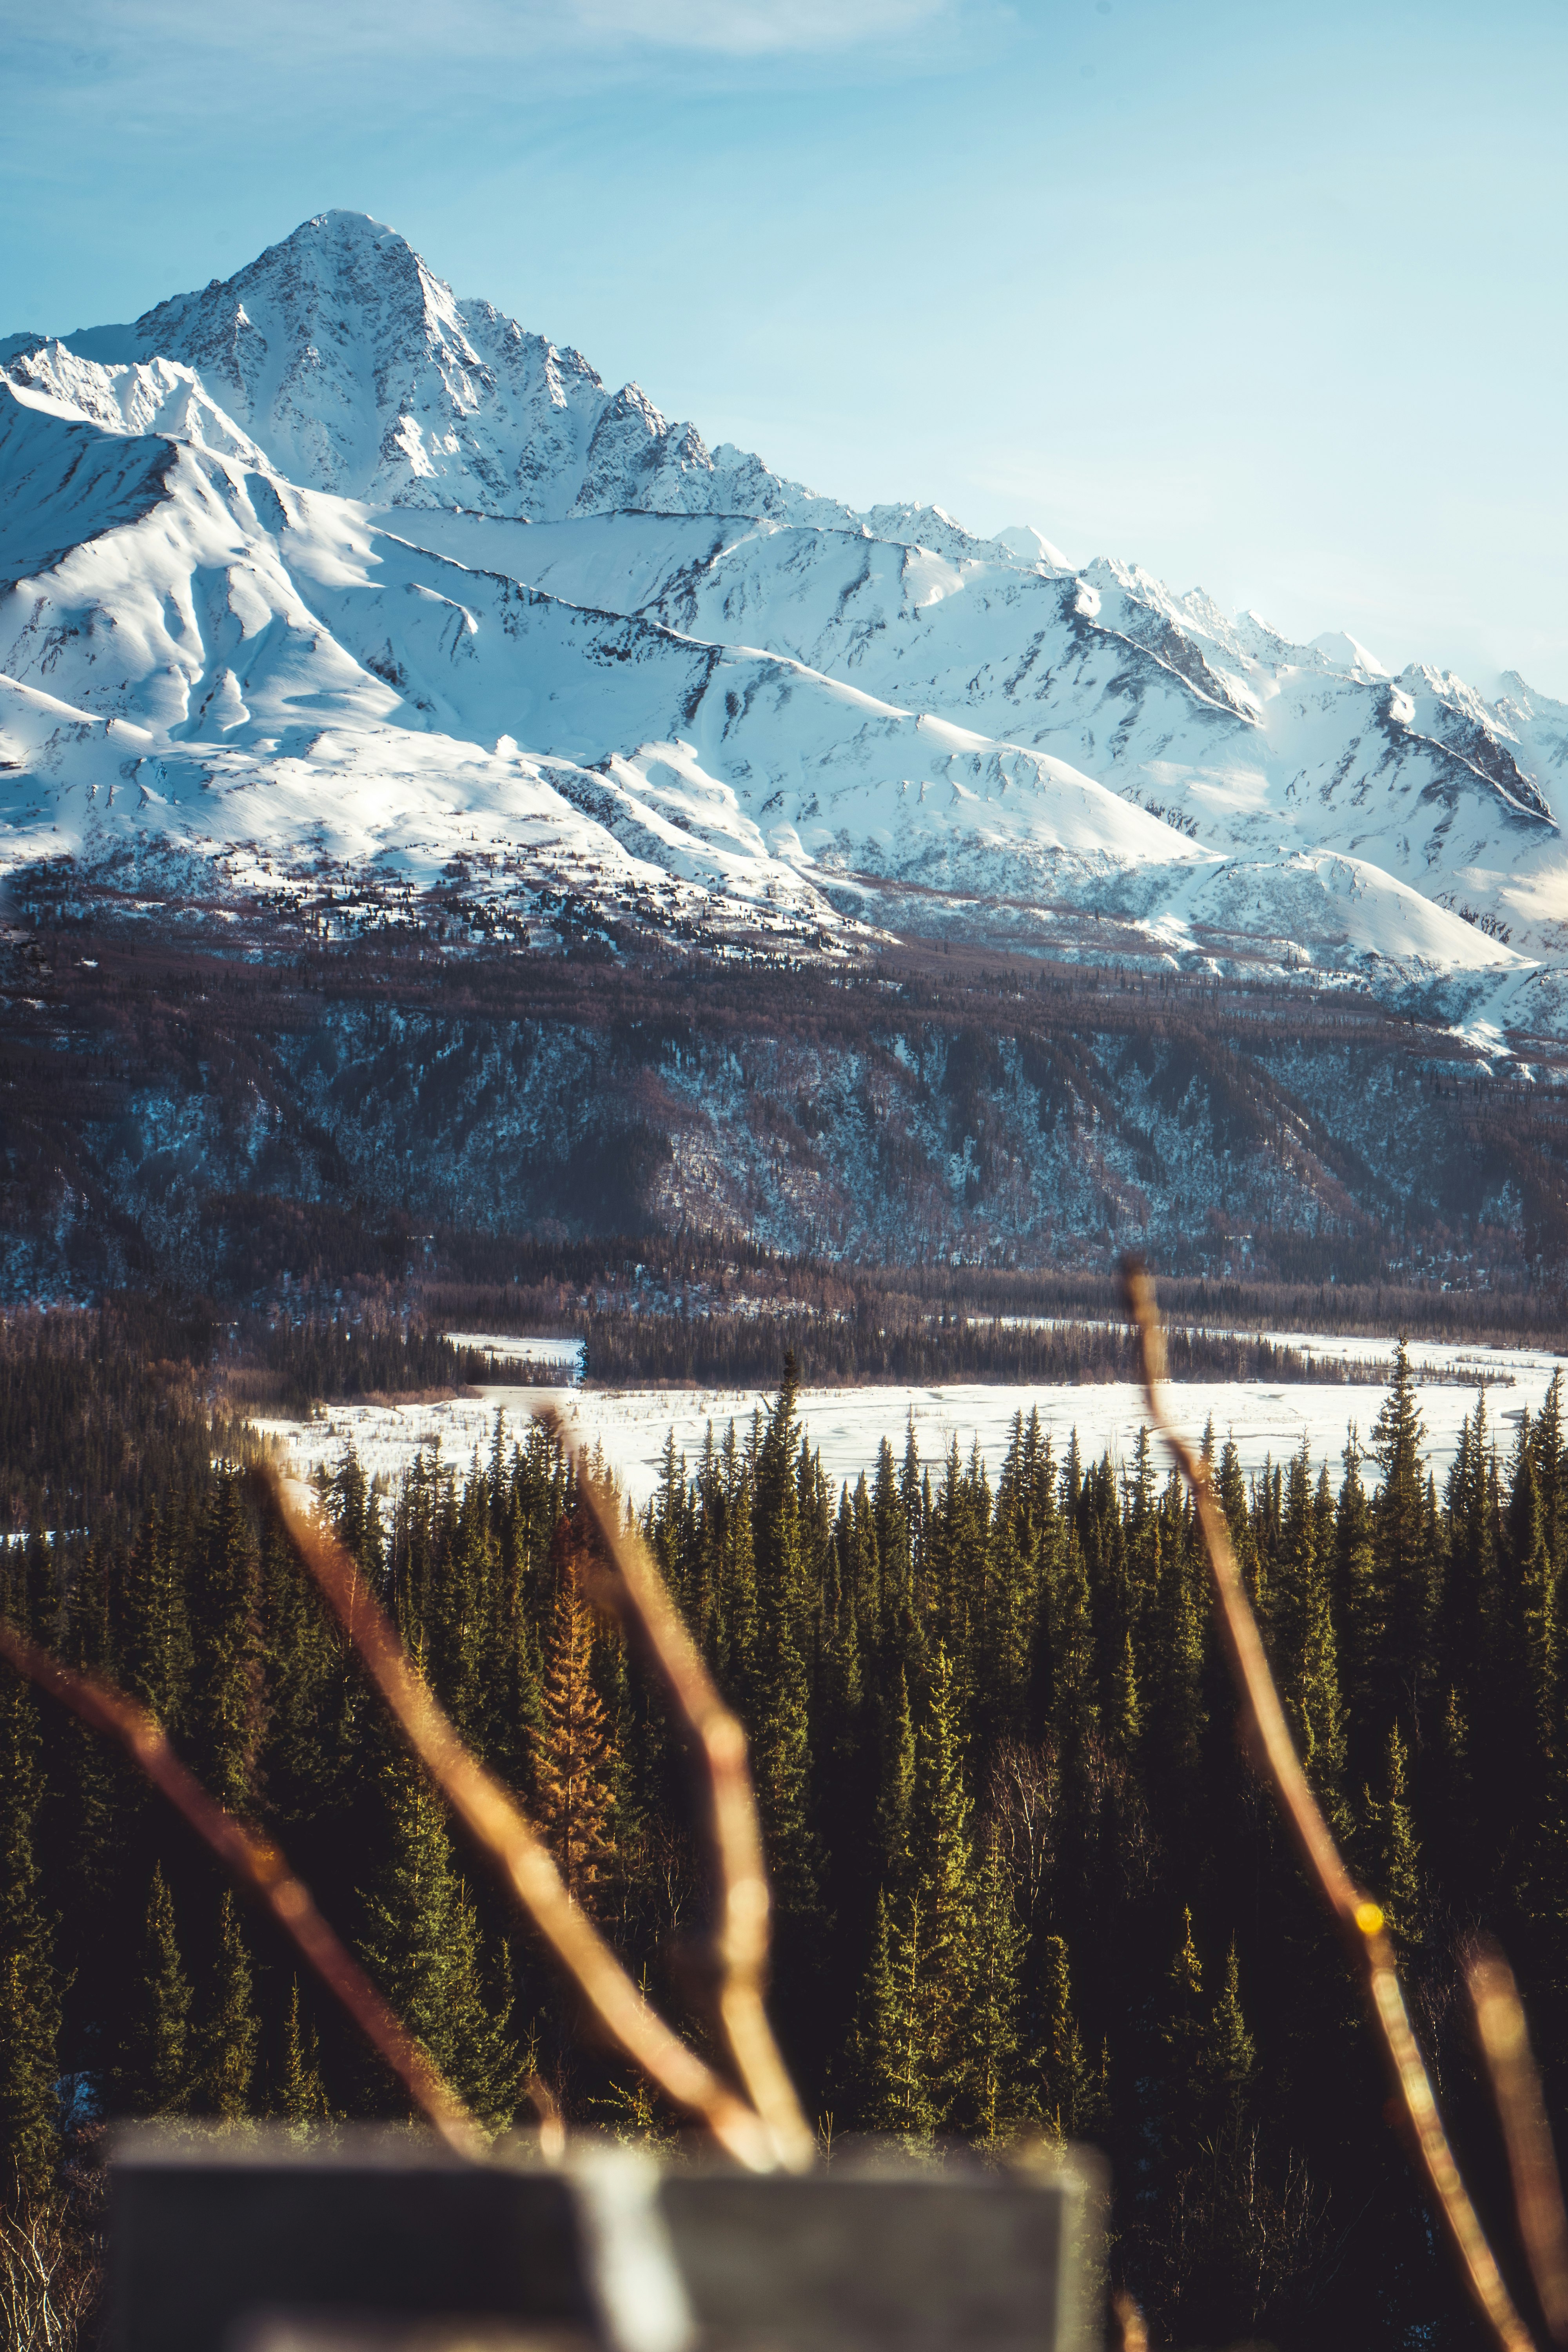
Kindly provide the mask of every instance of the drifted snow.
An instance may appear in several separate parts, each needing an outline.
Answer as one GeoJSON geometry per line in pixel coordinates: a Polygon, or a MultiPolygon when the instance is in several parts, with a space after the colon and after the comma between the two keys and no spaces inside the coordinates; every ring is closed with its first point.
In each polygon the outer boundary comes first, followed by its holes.
{"type": "MultiPolygon", "coordinates": [[[[581,1444],[599,1448],[625,1490],[639,1507],[655,1492],[668,1433],[694,1469],[710,1423],[721,1445],[731,1421],[743,1442],[755,1412],[766,1417],[773,1392],[737,1389],[542,1391],[497,1382],[475,1395],[433,1404],[340,1407],[310,1423],[272,1421],[261,1424],[298,1471],[337,1467],[351,1439],[367,1475],[397,1479],[419,1451],[438,1444],[443,1463],[464,1472],[477,1451],[487,1457],[499,1408],[514,1437],[548,1395],[581,1444]]],[[[965,1458],[976,1444],[995,1484],[1016,1414],[1037,1409],[1060,1462],[1076,1429],[1085,1459],[1129,1459],[1146,1418],[1141,1389],[1127,1383],[1032,1386],[979,1382],[931,1387],[897,1385],[802,1390],[797,1405],[804,1431],[834,1484],[873,1475],[884,1435],[900,1461],[910,1417],[922,1462],[937,1475],[954,1440],[965,1458]]],[[[1194,1444],[1212,1416],[1218,1444],[1234,1437],[1246,1472],[1287,1460],[1306,1439],[1313,1463],[1337,1464],[1353,1422],[1364,1448],[1387,1389],[1375,1381],[1315,1382],[1182,1382],[1171,1390],[1172,1411],[1194,1444]]],[[[1413,1344],[1427,1456],[1440,1482],[1453,1462],[1464,1417],[1474,1412],[1481,1382],[1492,1432],[1506,1443],[1524,1409],[1537,1412],[1561,1360],[1544,1349],[1413,1344]]],[[[1274,1337],[1326,1364],[1375,1370],[1387,1368],[1386,1343],[1287,1333],[1274,1337]]],[[[495,1342],[542,1361],[561,1341],[495,1342]]],[[[1376,1462],[1368,1459],[1362,1475],[1375,1484],[1376,1462]]]]}
{"type": "Polygon", "coordinates": [[[9,866],[69,850],[98,868],[187,873],[192,887],[293,889],[324,870],[383,909],[453,876],[525,930],[550,891],[699,930],[768,928],[830,942],[850,921],[1001,921],[1049,943],[1054,922],[1088,912],[1142,927],[1151,957],[1233,959],[1390,982],[1451,978],[1476,1028],[1558,1027],[1568,1014],[1568,865],[1553,808],[1568,755],[1568,710],[1511,677],[1491,704],[1451,675],[1412,666],[1397,678],[1342,633],[1292,646],[1262,622],[1103,558],[1078,569],[1027,527],[980,541],[936,508],[847,509],[661,415],[635,383],[610,392],[586,361],[447,289],[397,234],[357,214],[325,214],[228,279],[161,304],[132,325],[0,348],[0,857],[9,866]]]}

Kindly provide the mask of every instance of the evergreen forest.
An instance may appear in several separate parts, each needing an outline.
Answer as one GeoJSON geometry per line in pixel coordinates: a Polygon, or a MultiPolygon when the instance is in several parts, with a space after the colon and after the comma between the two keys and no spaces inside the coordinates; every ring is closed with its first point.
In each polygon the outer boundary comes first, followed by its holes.
{"type": "MultiPolygon", "coordinates": [[[[668,1448],[643,1531],[721,1685],[747,1724],[775,1897],[774,2015],[828,2157],[868,2131],[994,2154],[1022,2132],[1097,2143],[1110,2164],[1110,2263],[1165,2342],[1459,2346],[1476,2333],[1384,2105],[1386,2089],[1341,1956],[1239,1746],[1189,1501],[1144,1438],[1129,1462],[1059,1457],[1024,1417],[999,1465],[957,1452],[934,1470],[895,1429],[855,1486],[834,1491],[800,1429],[791,1358],[769,1412],[711,1434],[695,1464],[668,1448]]],[[[276,1837],[409,2026],[491,2132],[528,2125],[535,2077],[574,2125],[662,2139],[675,2127],[624,2065],[583,2043],[570,2000],[407,1758],[248,1475],[255,1440],[194,1387],[42,1336],[0,1382],[5,1478],[28,1505],[0,1559],[0,1609],[36,1640],[150,1706],[214,1795],[276,1837]]],[[[1500,1938],[1524,1988],[1553,2114],[1568,2087],[1568,1443],[1559,1387],[1501,1443],[1483,1391],[1441,1490],[1426,1466],[1418,1391],[1401,1345],[1383,1410],[1332,1465],[1300,1454],[1250,1477],[1211,1431],[1215,1480],[1310,1777],[1356,1871],[1384,1906],[1458,2145],[1508,2258],[1503,2176],[1458,1990],[1462,1952],[1479,1932],[1500,1938]]],[[[121,2116],[283,2119],[302,2133],[401,2112],[395,2086],[119,1755],[0,1667],[0,2192],[19,2214],[84,2203],[103,2120],[121,2116]]],[[[688,2014],[704,1901],[681,1760],[615,1628],[584,1597],[574,1479],[554,1437],[498,1420],[487,1459],[418,1458],[397,1487],[375,1491],[350,1453],[322,1501],[467,1739],[542,1823],[568,1882],[661,2006],[688,2014]]]]}

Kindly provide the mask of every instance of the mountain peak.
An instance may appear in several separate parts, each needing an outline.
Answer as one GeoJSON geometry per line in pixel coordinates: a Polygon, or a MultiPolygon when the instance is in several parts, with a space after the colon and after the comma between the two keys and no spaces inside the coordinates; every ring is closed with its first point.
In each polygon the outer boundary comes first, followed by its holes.
{"type": "MultiPolygon", "coordinates": [[[[583,354],[529,331],[484,299],[458,299],[400,232],[366,213],[334,207],[312,215],[233,275],[155,305],[132,325],[84,330],[67,339],[73,353],[111,368],[163,360],[194,373],[212,402],[289,480],[378,507],[445,507],[535,522],[615,512],[736,515],[861,534],[928,548],[959,561],[983,552],[1016,562],[1019,551],[977,541],[938,508],[888,504],[862,515],[774,474],[754,455],[724,443],[712,452],[694,424],[669,421],[635,382],[611,392],[583,354]]],[[[1059,569],[1058,551],[1031,533],[1025,560],[1059,569]]],[[[5,356],[29,349],[36,339],[16,339],[5,356]]]]}
{"type": "Polygon", "coordinates": [[[1390,675],[1384,664],[1362,644],[1345,631],[1331,630],[1321,633],[1311,640],[1310,650],[1321,655],[1327,667],[1363,681],[1384,680],[1390,675]]]}
{"type": "Polygon", "coordinates": [[[111,366],[165,360],[194,372],[216,402],[290,479],[375,506],[447,506],[533,520],[618,510],[780,512],[806,494],[781,482],[756,458],[735,452],[721,470],[694,425],[670,424],[635,383],[611,394],[585,358],[528,331],[484,300],[458,301],[401,233],[370,215],[339,208],[314,215],[235,274],[153,306],[131,327],[89,330],[68,339],[74,353],[111,366]]]}

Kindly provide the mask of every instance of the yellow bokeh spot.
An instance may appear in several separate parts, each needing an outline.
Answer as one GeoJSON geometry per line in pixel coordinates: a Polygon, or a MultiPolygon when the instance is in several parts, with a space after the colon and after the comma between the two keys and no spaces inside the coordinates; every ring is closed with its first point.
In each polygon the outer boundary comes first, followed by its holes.
{"type": "Polygon", "coordinates": [[[1356,1925],[1363,1934],[1370,1937],[1380,1933],[1384,1926],[1384,1915],[1376,1904],[1369,1900],[1359,1904],[1354,1916],[1356,1925]]]}

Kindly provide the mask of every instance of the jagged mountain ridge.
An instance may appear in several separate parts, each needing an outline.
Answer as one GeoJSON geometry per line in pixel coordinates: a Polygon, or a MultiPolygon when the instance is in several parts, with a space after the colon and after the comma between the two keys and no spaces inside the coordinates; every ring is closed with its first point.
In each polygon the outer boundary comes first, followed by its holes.
{"type": "MultiPolygon", "coordinates": [[[[366,521],[363,508],[289,484],[222,450],[127,435],[102,441],[144,491],[133,523],[117,476],[107,508],[82,481],[83,424],[34,390],[0,405],[0,467],[39,493],[0,520],[0,566],[63,501],[81,543],[0,606],[0,730],[13,848],[47,856],[64,814],[101,858],[132,855],[150,834],[198,857],[221,850],[231,877],[255,889],[283,883],[298,853],[431,881],[460,856],[513,872],[518,894],[553,880],[626,905],[675,879],[680,909],[706,919],[833,930],[841,925],[799,847],[767,839],[726,773],[732,769],[763,808],[810,787],[879,806],[889,830],[918,831],[925,871],[979,857],[967,827],[885,775],[923,769],[957,807],[976,796],[958,779],[996,763],[993,748],[776,656],[703,644],[651,620],[611,615],[432,555],[366,521]],[[521,752],[512,729],[561,747],[553,757],[521,752]]],[[[1133,864],[1212,864],[1194,846],[1047,756],[1007,752],[1008,806],[989,824],[983,870],[963,885],[1085,887],[1133,864]]]]}
{"type": "MultiPolygon", "coordinates": [[[[483,300],[458,301],[400,235],[362,215],[337,210],[308,222],[230,278],[156,305],[130,326],[89,329],[54,348],[109,367],[173,362],[193,373],[222,409],[265,446],[280,473],[307,485],[374,503],[461,507],[541,521],[633,508],[672,512],[728,512],[860,525],[846,507],[775,476],[755,457],[727,445],[711,453],[692,424],[668,424],[635,382],[612,394],[583,355],[526,331],[483,300]]],[[[890,528],[909,517],[929,538],[968,541],[939,509],[876,509],[890,528]]],[[[0,360],[26,360],[47,349],[45,339],[22,336],[0,345],[0,360]]]]}
{"type": "Polygon", "coordinates": [[[772,923],[828,941],[849,921],[990,923],[1091,952],[1083,919],[1107,918],[1150,957],[1246,956],[1395,981],[1465,974],[1471,1019],[1543,1029],[1563,1015],[1568,874],[1552,803],[1568,751],[1568,710],[1514,683],[1496,705],[1433,671],[1388,677],[1348,639],[1300,647],[1121,563],[1072,569],[1032,532],[978,541],[934,509],[846,509],[662,417],[634,384],[612,395],[584,360],[450,292],[396,234],[356,215],[325,214],[227,280],[157,306],[131,327],[0,344],[0,467],[8,493],[0,538],[0,772],[7,863],[59,853],[128,868],[153,856],[241,887],[289,887],[323,863],[405,898],[449,866],[489,860],[520,926],[552,887],[718,929],[772,923]]]}

